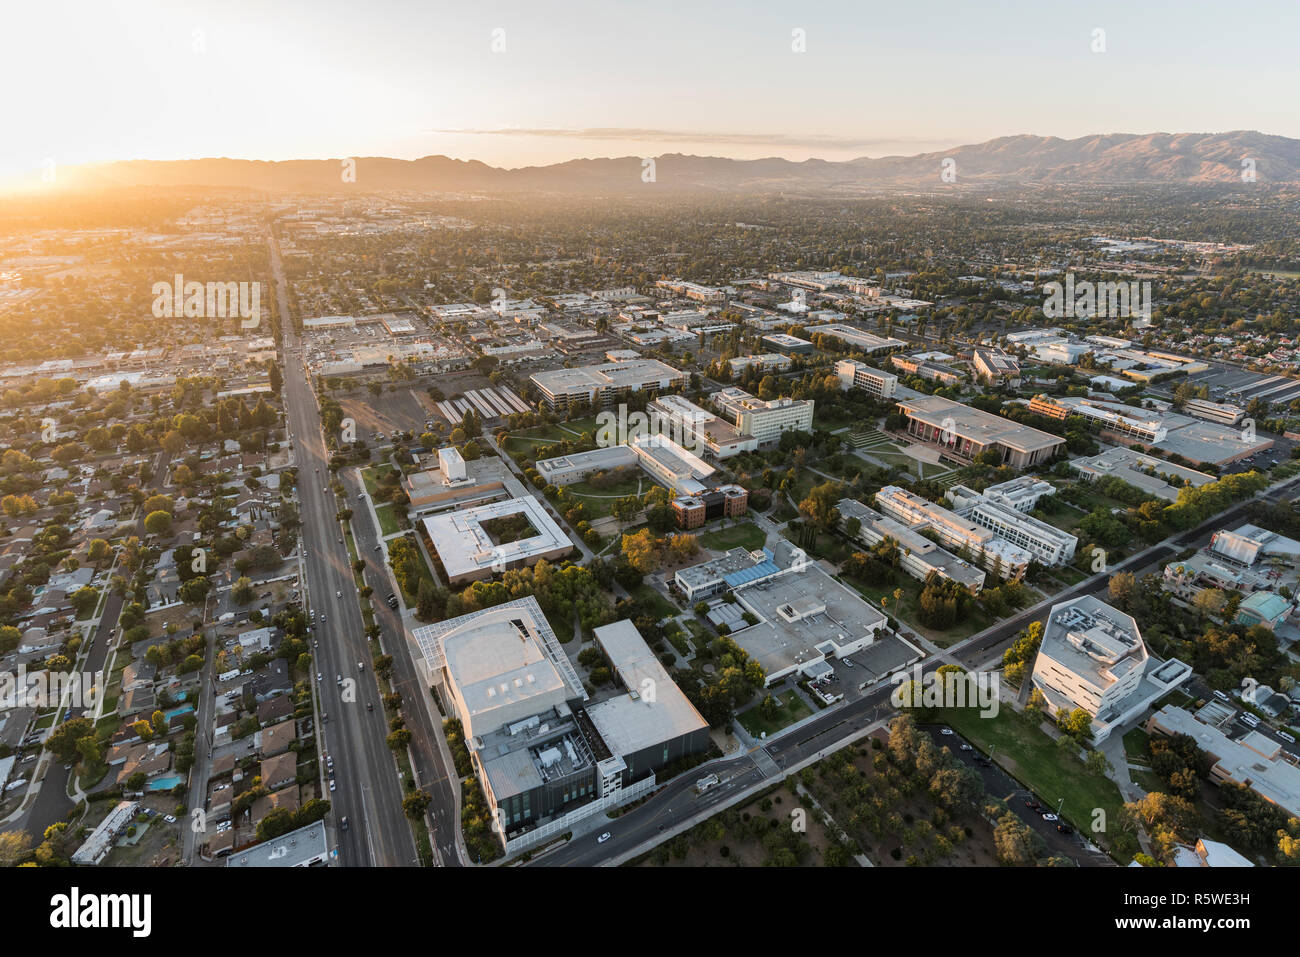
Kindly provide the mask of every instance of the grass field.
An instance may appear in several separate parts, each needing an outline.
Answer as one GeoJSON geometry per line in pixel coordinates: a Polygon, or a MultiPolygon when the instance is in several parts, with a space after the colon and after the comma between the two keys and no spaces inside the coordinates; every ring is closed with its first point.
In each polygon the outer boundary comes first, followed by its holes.
{"type": "Polygon", "coordinates": [[[1060,814],[1084,833],[1089,833],[1095,809],[1103,809],[1107,822],[1118,822],[1123,801],[1116,785],[1109,779],[1089,773],[1078,759],[1060,751],[1055,742],[1040,730],[1009,709],[1004,709],[994,718],[982,718],[976,709],[943,709],[938,712],[939,720],[950,725],[987,753],[994,750],[994,760],[1008,770],[1053,808],[1064,798],[1060,814]]]}
{"type": "Polygon", "coordinates": [[[724,551],[739,547],[743,547],[751,551],[763,547],[766,540],[766,534],[753,523],[745,523],[697,535],[697,540],[702,547],[718,551],[724,551]]]}
{"type": "Polygon", "coordinates": [[[394,466],[385,463],[376,466],[372,466],[362,469],[360,473],[366,488],[368,495],[374,496],[380,479],[383,475],[395,471],[394,466]]]}
{"type": "Polygon", "coordinates": [[[793,689],[781,695],[775,696],[782,705],[781,710],[774,719],[770,720],[762,716],[759,704],[752,707],[738,716],[738,720],[751,736],[759,739],[765,732],[768,736],[810,715],[812,711],[793,689]]]}
{"type": "Polygon", "coordinates": [[[381,534],[385,536],[397,533],[400,529],[398,525],[395,511],[391,504],[385,504],[375,509],[375,513],[378,518],[381,534]]]}
{"type": "Polygon", "coordinates": [[[650,608],[651,612],[661,618],[678,615],[681,611],[650,585],[644,583],[629,592],[632,596],[646,604],[650,608]]]}

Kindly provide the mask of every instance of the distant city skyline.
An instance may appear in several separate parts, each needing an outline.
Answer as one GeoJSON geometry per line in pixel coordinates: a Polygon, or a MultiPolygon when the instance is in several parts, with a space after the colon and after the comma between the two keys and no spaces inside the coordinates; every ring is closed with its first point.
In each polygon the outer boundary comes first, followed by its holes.
{"type": "Polygon", "coordinates": [[[982,4],[942,2],[921,13],[904,4],[834,1],[813,6],[764,0],[676,6],[576,0],[556,10],[514,0],[469,4],[381,0],[362,5],[330,0],[273,3],[139,0],[115,6],[67,2],[25,6],[6,12],[7,45],[0,66],[8,98],[7,134],[0,146],[0,174],[127,159],[236,158],[274,160],[380,155],[409,159],[437,153],[512,168],[589,157],[691,153],[741,158],[842,159],[928,152],[1020,133],[1071,138],[1098,133],[1213,132],[1246,129],[1300,138],[1300,113],[1294,109],[1293,45],[1300,9],[1281,0],[1242,0],[1228,13],[1210,4],[1100,2],[1081,8],[1016,0],[982,4]]]}

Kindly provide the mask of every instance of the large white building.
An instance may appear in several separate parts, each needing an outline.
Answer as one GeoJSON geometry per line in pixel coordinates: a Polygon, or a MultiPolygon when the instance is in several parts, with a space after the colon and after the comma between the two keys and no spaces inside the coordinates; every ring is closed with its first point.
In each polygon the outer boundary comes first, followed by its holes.
{"type": "Polygon", "coordinates": [[[896,375],[877,370],[856,360],[846,359],[836,362],[836,373],[840,381],[840,390],[861,389],[876,398],[887,399],[891,398],[896,394],[898,380],[896,375]]]}
{"type": "Polygon", "coordinates": [[[487,578],[510,569],[533,564],[542,559],[552,560],[566,556],[573,546],[566,534],[538,501],[529,494],[476,507],[440,513],[424,518],[424,525],[451,585],[487,578]],[[514,516],[525,516],[534,534],[512,541],[495,543],[492,534],[484,525],[495,520],[509,519],[514,516]]]}
{"type": "Polygon", "coordinates": [[[535,373],[531,378],[551,409],[565,409],[572,402],[580,400],[588,402],[597,407],[607,406],[620,398],[641,391],[656,393],[677,387],[686,381],[686,374],[657,360],[649,359],[638,359],[631,361],[608,363],[585,367],[567,368],[535,373]]]}
{"type": "Polygon", "coordinates": [[[1019,478],[979,493],[960,485],[951,488],[946,495],[958,514],[990,530],[1003,539],[1031,552],[1042,565],[1058,565],[1067,563],[1074,557],[1078,538],[1028,514],[1042,494],[1051,494],[1053,488],[1050,484],[1027,476],[1019,478]]]}
{"type": "Polygon", "coordinates": [[[987,412],[938,396],[921,396],[897,402],[898,410],[907,418],[906,431],[914,439],[937,446],[943,455],[966,464],[988,450],[996,451],[1003,464],[1022,469],[1051,459],[1065,444],[1065,439],[987,412]]]}
{"type": "Polygon", "coordinates": [[[761,448],[779,443],[782,432],[791,431],[812,432],[814,401],[785,398],[762,400],[737,387],[729,387],[713,394],[710,399],[723,413],[733,421],[738,432],[753,437],[761,448]]]}
{"type": "Polygon", "coordinates": [[[1150,657],[1134,618],[1087,594],[1051,607],[1032,673],[1033,686],[1042,692],[1053,714],[1082,709],[1093,717],[1092,730],[1094,741],[1100,742],[1115,728],[1138,716],[1159,697],[1191,676],[1190,667],[1174,658],[1162,663],[1150,657]]]}
{"type": "Polygon", "coordinates": [[[944,507],[896,486],[887,486],[876,492],[876,503],[882,513],[917,532],[928,530],[935,534],[945,547],[965,552],[971,562],[997,572],[1001,578],[1020,579],[1035,556],[1026,549],[1001,538],[991,530],[944,507]]]}

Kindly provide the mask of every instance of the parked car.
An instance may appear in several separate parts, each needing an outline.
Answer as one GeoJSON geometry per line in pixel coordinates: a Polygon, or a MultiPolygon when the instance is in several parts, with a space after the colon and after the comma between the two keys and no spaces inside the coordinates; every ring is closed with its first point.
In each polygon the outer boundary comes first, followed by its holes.
{"type": "Polygon", "coordinates": [[[953,735],[954,731],[950,728],[945,727],[940,729],[940,733],[946,736],[953,735]]]}
{"type": "Polygon", "coordinates": [[[1054,822],[1059,821],[1059,817],[1055,813],[1049,812],[1043,812],[1042,815],[1043,820],[1050,822],[1054,822]]]}
{"type": "Polygon", "coordinates": [[[1064,823],[1057,823],[1056,828],[1061,834],[1069,835],[1073,833],[1073,829],[1068,825],[1064,823]]]}

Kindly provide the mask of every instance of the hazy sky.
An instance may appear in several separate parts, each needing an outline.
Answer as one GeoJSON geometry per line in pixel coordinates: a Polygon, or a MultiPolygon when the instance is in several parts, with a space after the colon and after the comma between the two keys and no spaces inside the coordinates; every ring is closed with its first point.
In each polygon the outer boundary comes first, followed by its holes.
{"type": "Polygon", "coordinates": [[[1098,132],[1200,132],[1251,128],[1300,138],[1296,41],[1300,34],[1300,3],[1290,0],[1068,2],[1064,0],[918,0],[822,2],[615,0],[456,2],[441,0],[136,0],[39,1],[6,5],[0,33],[0,73],[5,103],[0,174],[37,169],[48,160],[63,164],[134,158],[171,159],[213,156],[271,159],[385,155],[409,158],[439,153],[513,167],[583,156],[656,155],[666,152],[832,159],[919,152],[1023,132],[1071,137],[1098,132]],[[1104,29],[1105,52],[1092,52],[1096,28],[1104,29]],[[803,31],[804,52],[795,52],[795,30],[803,31]]]}

